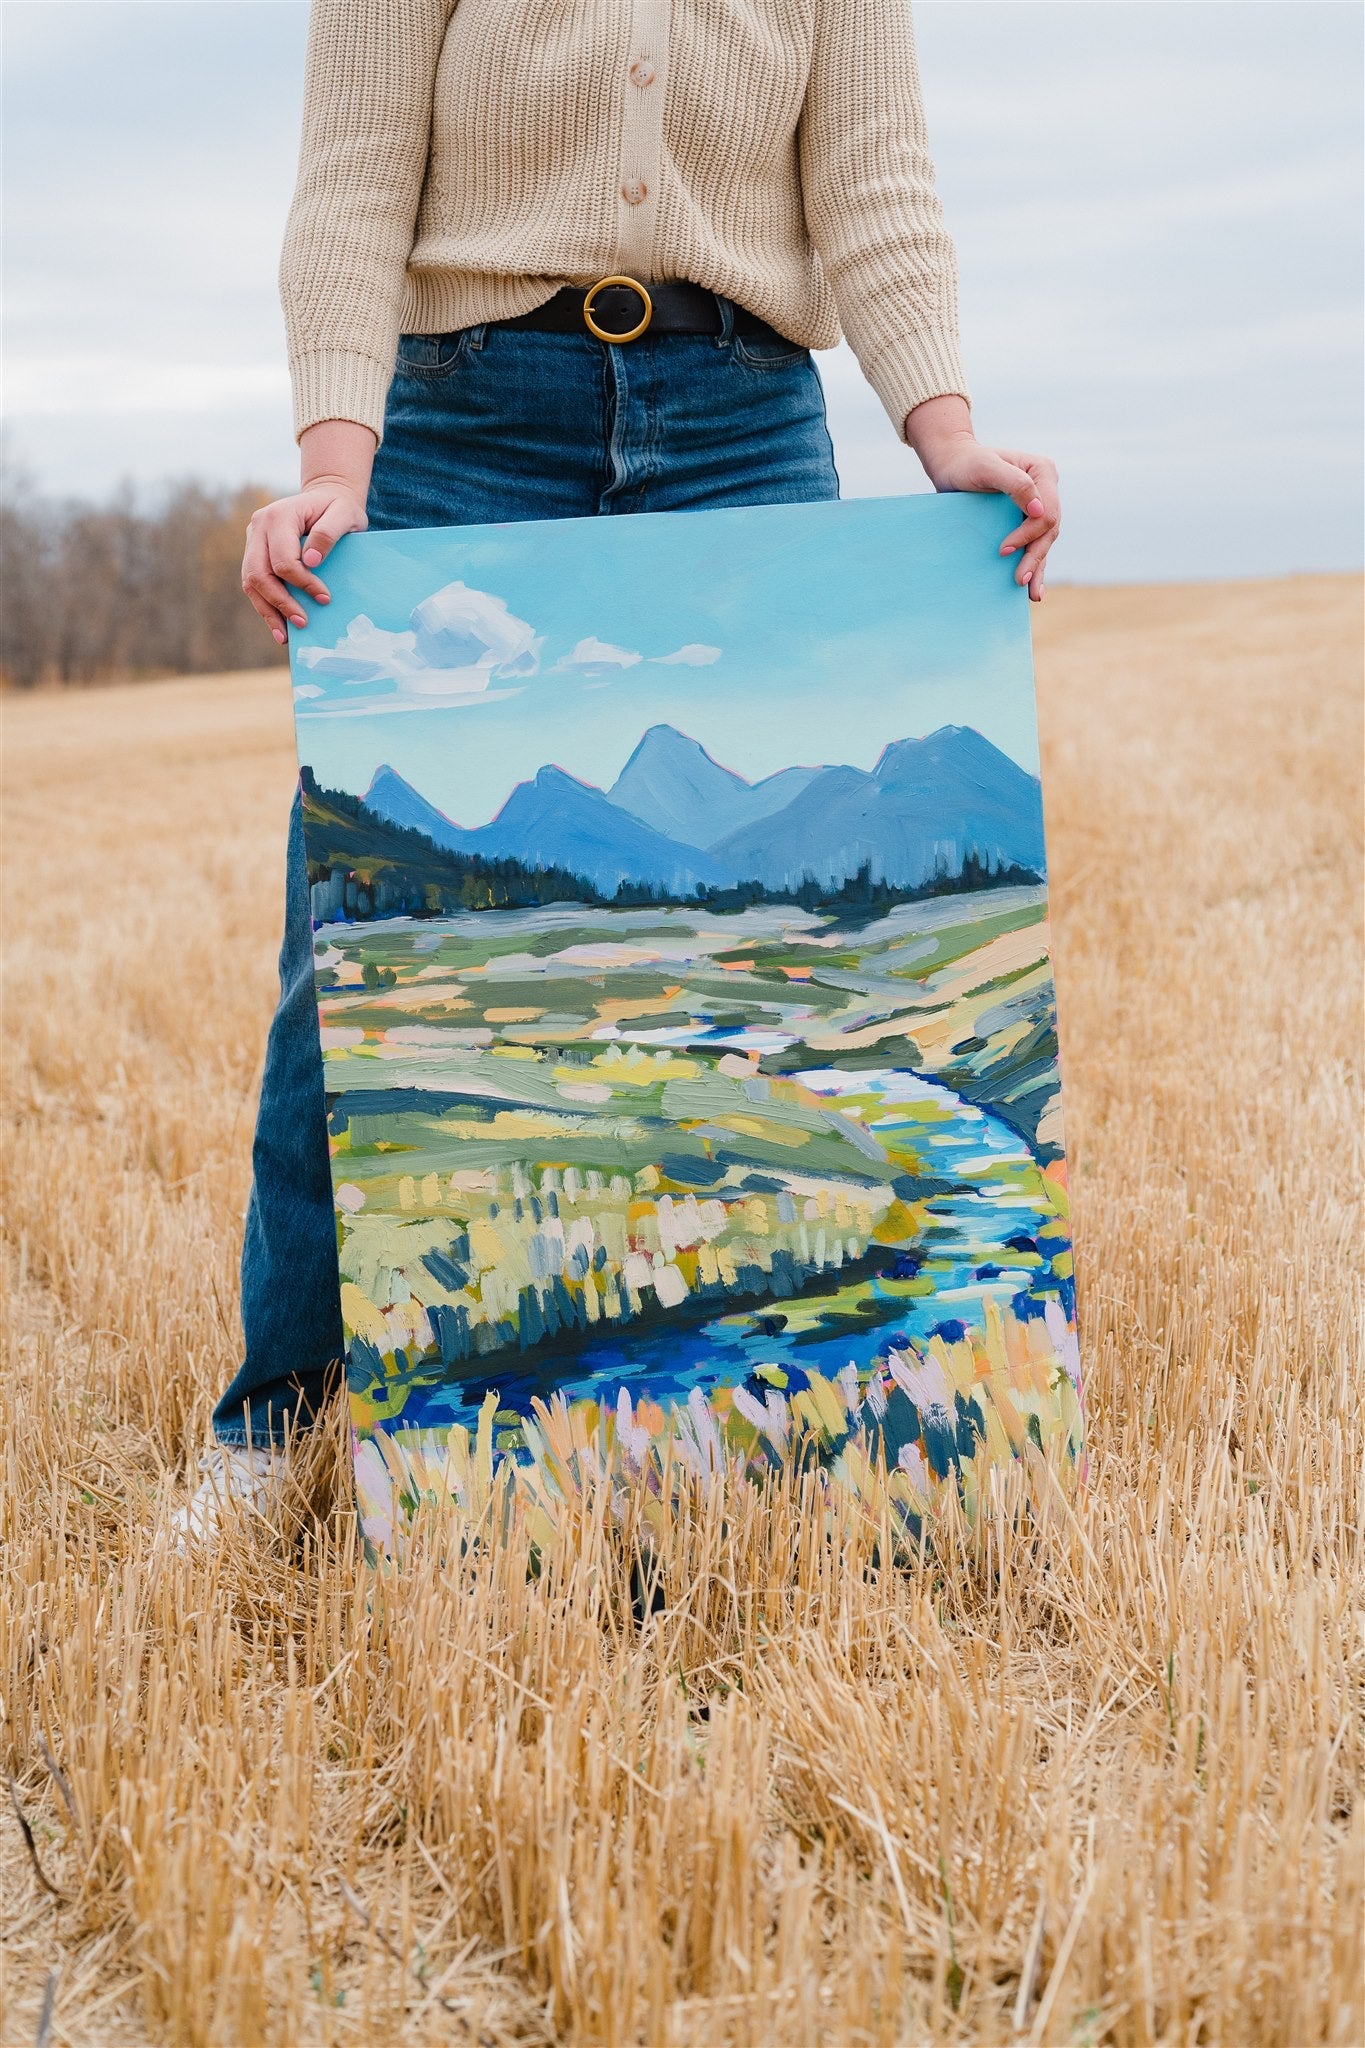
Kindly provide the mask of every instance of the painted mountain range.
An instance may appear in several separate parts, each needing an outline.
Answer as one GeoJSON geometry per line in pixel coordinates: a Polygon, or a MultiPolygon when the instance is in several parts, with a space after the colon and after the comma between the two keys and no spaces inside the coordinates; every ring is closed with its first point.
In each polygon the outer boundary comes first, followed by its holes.
{"type": "Polygon", "coordinates": [[[392,823],[415,828],[444,850],[564,868],[609,893],[622,881],[651,884],[677,894],[754,880],[775,891],[799,886],[806,876],[834,886],[868,864],[873,878],[912,889],[939,875],[954,876],[972,859],[991,869],[1045,870],[1040,782],[971,727],[946,726],[925,737],[888,744],[870,773],[843,764],[788,768],[753,784],[715,761],[699,743],[664,723],[648,729],[613,785],[604,791],[549,764],[515,787],[492,821],[473,829],[455,823],[388,765],[378,768],[362,801],[370,811],[392,823]]]}

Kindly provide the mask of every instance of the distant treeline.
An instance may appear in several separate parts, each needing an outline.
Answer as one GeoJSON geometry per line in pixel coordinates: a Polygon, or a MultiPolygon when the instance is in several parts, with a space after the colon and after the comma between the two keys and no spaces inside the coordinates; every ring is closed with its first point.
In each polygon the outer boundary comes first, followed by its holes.
{"type": "Polygon", "coordinates": [[[1039,874],[1018,865],[994,868],[970,852],[958,873],[944,869],[916,887],[895,886],[873,876],[869,861],[836,887],[808,877],[794,889],[772,890],[756,880],[725,887],[702,885],[685,897],[652,884],[623,882],[610,894],[562,868],[537,866],[509,857],[492,858],[440,848],[422,832],[381,818],[350,792],[320,789],[311,770],[304,767],[302,781],[312,913],[316,922],[369,919],[396,915],[432,916],[461,911],[530,908],[565,902],[609,908],[702,907],[722,914],[766,904],[794,904],[807,910],[875,914],[905,903],[943,895],[1040,882],[1039,874]]]}
{"type": "Polygon", "coordinates": [[[242,594],[240,572],[246,525],[253,511],[274,494],[263,487],[219,490],[188,482],[168,487],[152,501],[126,491],[105,504],[44,498],[11,484],[0,507],[0,572],[4,597],[0,627],[0,674],[7,685],[25,688],[48,682],[77,685],[157,675],[201,673],[283,664],[286,659],[242,594]]]}
{"type": "MultiPolygon", "coordinates": [[[[728,888],[701,884],[687,902],[718,910],[737,910],[768,903],[793,904],[808,910],[880,912],[908,902],[925,900],[942,895],[1037,883],[1042,879],[1036,872],[1015,864],[993,868],[973,850],[967,854],[960,869],[952,873],[942,862],[932,878],[913,886],[892,884],[873,875],[870,860],[863,862],[856,872],[834,887],[808,874],[794,887],[776,890],[756,881],[745,881],[728,888]]],[[[645,890],[637,894],[634,885],[623,884],[611,900],[619,905],[680,899],[657,896],[645,890]]]]}
{"type": "Polygon", "coordinates": [[[443,850],[419,830],[383,819],[349,792],[318,788],[312,769],[304,766],[301,777],[308,871],[314,920],[348,919],[361,920],[394,915],[435,915],[469,909],[533,908],[551,903],[598,903],[604,901],[588,882],[561,868],[529,866],[513,858],[492,858],[443,850]]]}

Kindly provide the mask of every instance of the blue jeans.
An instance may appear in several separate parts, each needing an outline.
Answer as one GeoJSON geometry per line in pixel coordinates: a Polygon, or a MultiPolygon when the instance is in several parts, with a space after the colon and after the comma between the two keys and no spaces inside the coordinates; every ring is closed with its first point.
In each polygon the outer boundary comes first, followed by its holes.
{"type": "MultiPolygon", "coordinates": [[[[717,336],[657,335],[618,348],[581,336],[481,326],[442,336],[403,337],[367,506],[372,530],[836,499],[839,494],[820,381],[805,349],[735,336],[728,303],[720,300],[721,330],[717,336]]],[[[245,1360],[214,1411],[214,1434],[224,1444],[265,1443],[313,1420],[344,1350],[301,811],[297,797],[290,818],[279,1004],[270,1030],[253,1150],[254,1179],[246,1218],[241,1274],[245,1360]]]]}

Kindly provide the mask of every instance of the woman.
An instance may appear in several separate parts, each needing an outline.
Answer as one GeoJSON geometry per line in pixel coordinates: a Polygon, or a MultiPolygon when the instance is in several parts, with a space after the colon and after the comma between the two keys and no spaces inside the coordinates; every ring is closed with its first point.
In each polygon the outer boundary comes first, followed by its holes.
{"type": "MultiPolygon", "coordinates": [[[[848,336],[865,374],[937,489],[1007,492],[1024,516],[1002,547],[1037,600],[1058,521],[1055,469],[1043,458],[976,443],[957,347],[955,261],[931,180],[908,0],[359,0],[312,0],[301,161],[281,271],[302,469],[302,489],[255,514],[248,532],[242,586],[279,644],[306,619],[299,598],[329,601],[319,569],[342,534],[364,530],[837,498],[821,388],[808,352],[848,336]]],[[[343,1347],[300,810],[291,817],[280,1005],[269,1036],[242,1264],[246,1361],[214,1413],[216,1445],[198,1492],[178,1516],[182,1539],[215,1529],[224,1497],[264,1507],[280,1475],[274,1448],[314,1416],[343,1347]]]]}

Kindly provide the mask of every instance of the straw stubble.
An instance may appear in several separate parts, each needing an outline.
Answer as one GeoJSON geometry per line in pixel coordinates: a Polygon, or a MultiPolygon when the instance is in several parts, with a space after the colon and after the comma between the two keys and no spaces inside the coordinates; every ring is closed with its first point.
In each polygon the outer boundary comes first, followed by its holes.
{"type": "Polygon", "coordinates": [[[279,673],[7,700],[6,1286],[0,1618],[4,1760],[31,1840],[8,1805],[0,1822],[0,2041],[57,2045],[403,2042],[668,2044],[1357,2043],[1361,2037],[1361,1686],[1365,1664],[1360,1485],[1358,585],[1307,578],[1257,586],[1054,593],[1038,646],[1057,960],[1087,1383],[1089,1490],[1073,1503],[1041,1466],[1006,1475],[982,1527],[941,1529],[934,1557],[888,1567],[884,1534],[822,1512],[809,1480],[772,1495],[692,1493],[649,1563],[608,1500],[577,1502],[570,1537],[536,1576],[524,1539],[430,1526],[402,1574],[376,1581],[358,1558],[341,1419],[296,1452],[289,1508],[269,1526],[245,1517],[211,1559],[181,1561],[157,1542],[236,1357],[235,1262],[259,1059],[271,999],[291,761],[286,685],[279,673]]]}

